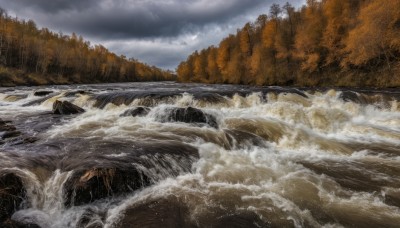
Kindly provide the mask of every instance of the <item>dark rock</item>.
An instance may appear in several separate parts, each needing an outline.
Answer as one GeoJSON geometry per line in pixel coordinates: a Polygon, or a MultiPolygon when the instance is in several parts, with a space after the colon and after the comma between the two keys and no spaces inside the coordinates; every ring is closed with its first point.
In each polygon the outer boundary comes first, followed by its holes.
{"type": "Polygon", "coordinates": [[[7,143],[9,143],[10,146],[24,144],[36,142],[38,140],[36,137],[28,136],[24,135],[21,131],[17,130],[15,126],[11,124],[13,122],[9,121],[4,121],[0,119],[0,145],[7,143]]]}
{"type": "Polygon", "coordinates": [[[395,206],[399,208],[400,208],[400,192],[396,191],[388,191],[390,192],[385,192],[384,199],[385,204],[395,206]]]}
{"type": "Polygon", "coordinates": [[[340,95],[339,94],[339,99],[340,99],[346,102],[353,102],[359,104],[366,104],[367,102],[364,98],[364,97],[355,92],[351,91],[342,91],[340,95]]]}
{"type": "Polygon", "coordinates": [[[67,115],[74,114],[83,113],[85,110],[67,101],[62,101],[56,100],[53,104],[53,113],[56,114],[67,115]]]}
{"type": "Polygon", "coordinates": [[[16,130],[15,126],[12,125],[10,121],[4,121],[0,119],[0,144],[4,144],[6,140],[11,140],[21,135],[21,132],[17,130],[16,130]]]}
{"type": "Polygon", "coordinates": [[[22,182],[20,178],[14,174],[10,173],[4,173],[0,175],[0,225],[7,221],[7,220],[11,218],[12,214],[18,209],[24,198],[26,193],[22,182]]]}
{"type": "Polygon", "coordinates": [[[21,135],[21,132],[17,131],[9,131],[5,132],[5,133],[1,135],[2,139],[12,138],[17,137],[21,135]]]}
{"type": "MultiPolygon", "coordinates": [[[[68,154],[64,155],[62,162],[57,166],[64,171],[69,171],[73,170],[74,172],[64,185],[63,189],[66,201],[65,206],[81,205],[105,198],[123,195],[129,193],[147,186],[165,178],[177,176],[183,173],[190,172],[192,165],[199,157],[197,149],[191,146],[176,141],[162,142],[157,140],[128,143],[115,140],[109,142],[103,139],[97,142],[91,140],[91,145],[85,153],[82,153],[82,149],[88,144],[86,140],[78,140],[68,141],[72,145],[63,144],[59,142],[55,143],[63,150],[69,150],[68,154]],[[117,152],[123,156],[112,156],[117,152]]],[[[34,151],[41,150],[37,146],[34,151]]],[[[43,148],[50,148],[47,144],[43,148]]]]}
{"type": "Polygon", "coordinates": [[[8,124],[13,122],[11,121],[5,121],[1,119],[0,120],[0,126],[1,126],[8,124]]]}
{"type": "Polygon", "coordinates": [[[147,115],[150,111],[150,108],[146,107],[137,107],[133,109],[130,109],[126,111],[119,116],[123,117],[132,116],[134,117],[139,116],[143,116],[147,115]]]}
{"type": "Polygon", "coordinates": [[[34,96],[40,96],[38,97],[46,96],[54,92],[52,91],[35,91],[34,94],[34,96]]]}
{"type": "Polygon", "coordinates": [[[163,122],[175,122],[196,123],[203,123],[215,128],[219,128],[218,127],[217,121],[215,117],[209,114],[203,112],[202,110],[191,107],[186,107],[188,108],[175,108],[168,110],[166,116],[161,116],[160,121],[163,122]]]}
{"type": "Polygon", "coordinates": [[[13,122],[9,121],[3,121],[1,118],[0,121],[0,132],[4,132],[13,131],[17,129],[12,125],[10,124],[13,122]]]}
{"type": "Polygon", "coordinates": [[[68,206],[77,206],[89,203],[101,199],[119,194],[131,192],[146,186],[150,185],[150,180],[141,172],[133,168],[124,170],[113,168],[96,168],[88,170],[77,172],[73,174],[64,185],[67,201],[64,203],[68,206]]]}

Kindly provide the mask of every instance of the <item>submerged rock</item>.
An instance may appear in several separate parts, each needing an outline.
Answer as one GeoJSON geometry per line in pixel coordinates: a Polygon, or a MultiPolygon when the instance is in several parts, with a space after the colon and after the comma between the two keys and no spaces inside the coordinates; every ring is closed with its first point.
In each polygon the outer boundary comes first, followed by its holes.
{"type": "Polygon", "coordinates": [[[11,131],[15,130],[16,128],[12,125],[11,124],[12,121],[5,121],[1,119],[0,120],[0,132],[11,131]]]}
{"type": "Polygon", "coordinates": [[[13,95],[9,95],[5,97],[5,101],[12,102],[18,101],[24,99],[28,97],[28,95],[24,94],[17,94],[13,95]]]}
{"type": "Polygon", "coordinates": [[[388,205],[396,206],[396,207],[400,208],[400,192],[398,191],[389,190],[385,192],[384,198],[384,202],[388,205]]]}
{"type": "Polygon", "coordinates": [[[62,171],[72,171],[74,172],[65,183],[63,187],[66,206],[78,206],[98,200],[110,197],[120,196],[148,186],[158,181],[166,178],[180,175],[191,171],[192,163],[198,159],[198,153],[197,149],[189,145],[174,141],[168,142],[153,141],[128,143],[122,143],[117,140],[110,142],[102,140],[97,143],[92,141],[90,150],[82,153],[83,145],[88,144],[85,141],[75,142],[70,146],[64,145],[60,147],[64,150],[68,150],[70,154],[64,156],[63,160],[59,167],[62,171]]]}
{"type": "Polygon", "coordinates": [[[1,118],[0,120],[0,144],[4,144],[6,139],[7,140],[12,139],[17,137],[21,135],[21,132],[17,130],[16,129],[11,123],[11,121],[3,121],[1,118]]]}
{"type": "Polygon", "coordinates": [[[119,194],[131,192],[135,190],[150,185],[150,180],[143,173],[133,168],[129,169],[105,168],[94,168],[89,170],[78,172],[73,174],[64,185],[64,189],[67,199],[65,203],[68,206],[77,206],[89,203],[100,199],[119,194]]]}
{"type": "Polygon", "coordinates": [[[56,100],[53,104],[53,113],[56,114],[67,115],[74,114],[83,113],[85,110],[67,101],[62,101],[56,100]]]}
{"type": "Polygon", "coordinates": [[[194,222],[190,221],[190,216],[188,208],[183,204],[178,202],[177,197],[169,197],[169,198],[150,201],[151,202],[145,202],[141,204],[133,206],[124,212],[121,220],[116,225],[116,227],[146,227],[150,228],[163,227],[167,228],[184,227],[198,227],[194,222]]]}
{"type": "Polygon", "coordinates": [[[166,115],[160,117],[160,121],[163,122],[175,122],[196,123],[203,123],[208,125],[214,128],[218,128],[218,126],[217,121],[215,117],[211,115],[206,113],[199,109],[191,107],[186,107],[188,108],[174,108],[166,111],[166,115]]]}
{"type": "Polygon", "coordinates": [[[131,109],[127,110],[119,116],[122,117],[132,116],[134,117],[139,116],[143,116],[147,115],[150,111],[150,108],[146,107],[138,107],[131,109]]]}
{"type": "Polygon", "coordinates": [[[133,205],[124,212],[121,219],[117,222],[116,227],[141,227],[154,228],[161,227],[170,228],[185,227],[189,228],[204,227],[224,227],[237,228],[280,227],[278,226],[272,226],[261,220],[259,216],[255,213],[250,211],[232,211],[227,213],[227,211],[219,209],[213,211],[213,217],[208,214],[194,217],[189,206],[174,196],[167,196],[166,198],[156,199],[133,205]]]}
{"type": "Polygon", "coordinates": [[[16,129],[16,128],[12,123],[11,121],[4,121],[0,119],[0,145],[3,144],[7,143],[12,146],[14,145],[18,145],[28,143],[32,143],[38,140],[37,139],[37,138],[25,135],[23,133],[16,129]]]}
{"type": "Polygon", "coordinates": [[[2,135],[2,139],[12,138],[17,137],[21,135],[21,132],[17,131],[8,131],[3,134],[2,135]]]}
{"type": "Polygon", "coordinates": [[[3,227],[3,223],[10,219],[13,213],[18,209],[22,202],[25,195],[25,190],[22,182],[20,178],[14,174],[10,173],[4,173],[0,175],[0,227],[3,227]]]}

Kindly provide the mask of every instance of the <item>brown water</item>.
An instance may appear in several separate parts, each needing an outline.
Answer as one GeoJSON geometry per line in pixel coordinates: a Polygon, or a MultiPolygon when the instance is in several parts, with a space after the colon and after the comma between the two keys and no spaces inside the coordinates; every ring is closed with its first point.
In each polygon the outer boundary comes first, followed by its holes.
{"type": "Polygon", "coordinates": [[[165,83],[128,83],[118,84],[34,87],[0,88],[0,117],[20,133],[14,137],[2,137],[0,148],[0,176],[12,173],[21,179],[26,193],[11,218],[16,221],[36,224],[42,227],[400,227],[400,106],[398,100],[400,91],[392,90],[385,91],[308,89],[165,83]],[[178,107],[185,108],[190,106],[199,109],[216,120],[217,127],[205,123],[189,123],[168,121],[169,110],[178,107]],[[84,114],[65,116],[51,114],[52,104],[56,99],[69,101],[87,110],[84,114]],[[150,107],[150,112],[143,116],[120,116],[124,111],[138,106],[150,107]],[[68,186],[76,186],[101,176],[97,183],[73,192],[68,186]],[[47,90],[54,92],[44,97],[35,96],[33,92],[47,90]],[[135,184],[127,186],[124,180],[128,180],[135,184]]]}

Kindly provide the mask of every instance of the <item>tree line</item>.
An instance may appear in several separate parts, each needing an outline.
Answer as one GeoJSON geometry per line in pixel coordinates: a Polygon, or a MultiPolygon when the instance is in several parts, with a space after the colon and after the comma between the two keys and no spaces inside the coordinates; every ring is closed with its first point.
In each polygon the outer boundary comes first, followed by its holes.
{"type": "Polygon", "coordinates": [[[124,55],[119,56],[109,51],[101,45],[96,45],[92,46],[89,41],[85,41],[81,36],[77,36],[74,32],[71,36],[53,32],[46,28],[38,29],[36,25],[32,20],[26,21],[10,17],[5,10],[0,9],[0,85],[31,84],[75,83],[113,82],[146,81],[175,80],[174,74],[169,71],[164,71],[156,67],[145,64],[133,59],[127,59],[124,55]]]}
{"type": "Polygon", "coordinates": [[[348,86],[400,86],[400,0],[307,0],[307,4],[296,10],[289,2],[282,6],[273,4],[268,15],[260,15],[255,22],[246,24],[243,28],[223,39],[218,46],[212,46],[203,50],[195,52],[177,67],[178,80],[184,82],[224,83],[239,84],[321,86],[325,85],[348,86]]]}

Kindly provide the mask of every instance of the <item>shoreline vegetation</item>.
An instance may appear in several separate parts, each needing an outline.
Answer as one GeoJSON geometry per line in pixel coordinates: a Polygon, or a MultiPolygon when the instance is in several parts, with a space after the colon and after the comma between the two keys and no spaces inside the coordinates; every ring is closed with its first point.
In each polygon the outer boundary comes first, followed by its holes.
{"type": "Polygon", "coordinates": [[[129,59],[124,55],[119,56],[111,52],[101,45],[91,45],[89,41],[85,41],[82,37],[75,34],[68,36],[61,33],[54,33],[46,28],[38,29],[35,23],[31,20],[27,21],[14,18],[7,15],[6,11],[0,8],[0,86],[35,85],[94,83],[128,82],[139,81],[164,81],[177,80],[173,72],[160,69],[140,62],[132,58],[129,59]]]}
{"type": "Polygon", "coordinates": [[[74,33],[70,36],[50,31],[46,28],[38,29],[34,22],[12,18],[0,7],[0,86],[5,87],[23,85],[80,84],[153,81],[198,82],[212,84],[237,84],[271,86],[326,87],[348,87],[393,88],[400,87],[400,10],[400,0],[321,0],[307,0],[307,4],[296,10],[289,2],[282,6],[273,4],[268,15],[260,15],[256,21],[245,26],[221,41],[218,46],[211,46],[200,51],[196,51],[178,66],[176,75],[171,71],[167,71],[140,62],[135,59],[116,55],[101,45],[93,45],[74,33]]]}
{"type": "Polygon", "coordinates": [[[268,15],[262,15],[253,23],[248,23],[241,29],[222,40],[218,46],[211,46],[200,51],[196,51],[180,64],[177,69],[178,81],[183,82],[221,83],[257,85],[299,86],[312,87],[368,87],[377,88],[400,87],[400,0],[307,0],[307,4],[297,10],[287,2],[284,6],[273,4],[268,15]]]}

